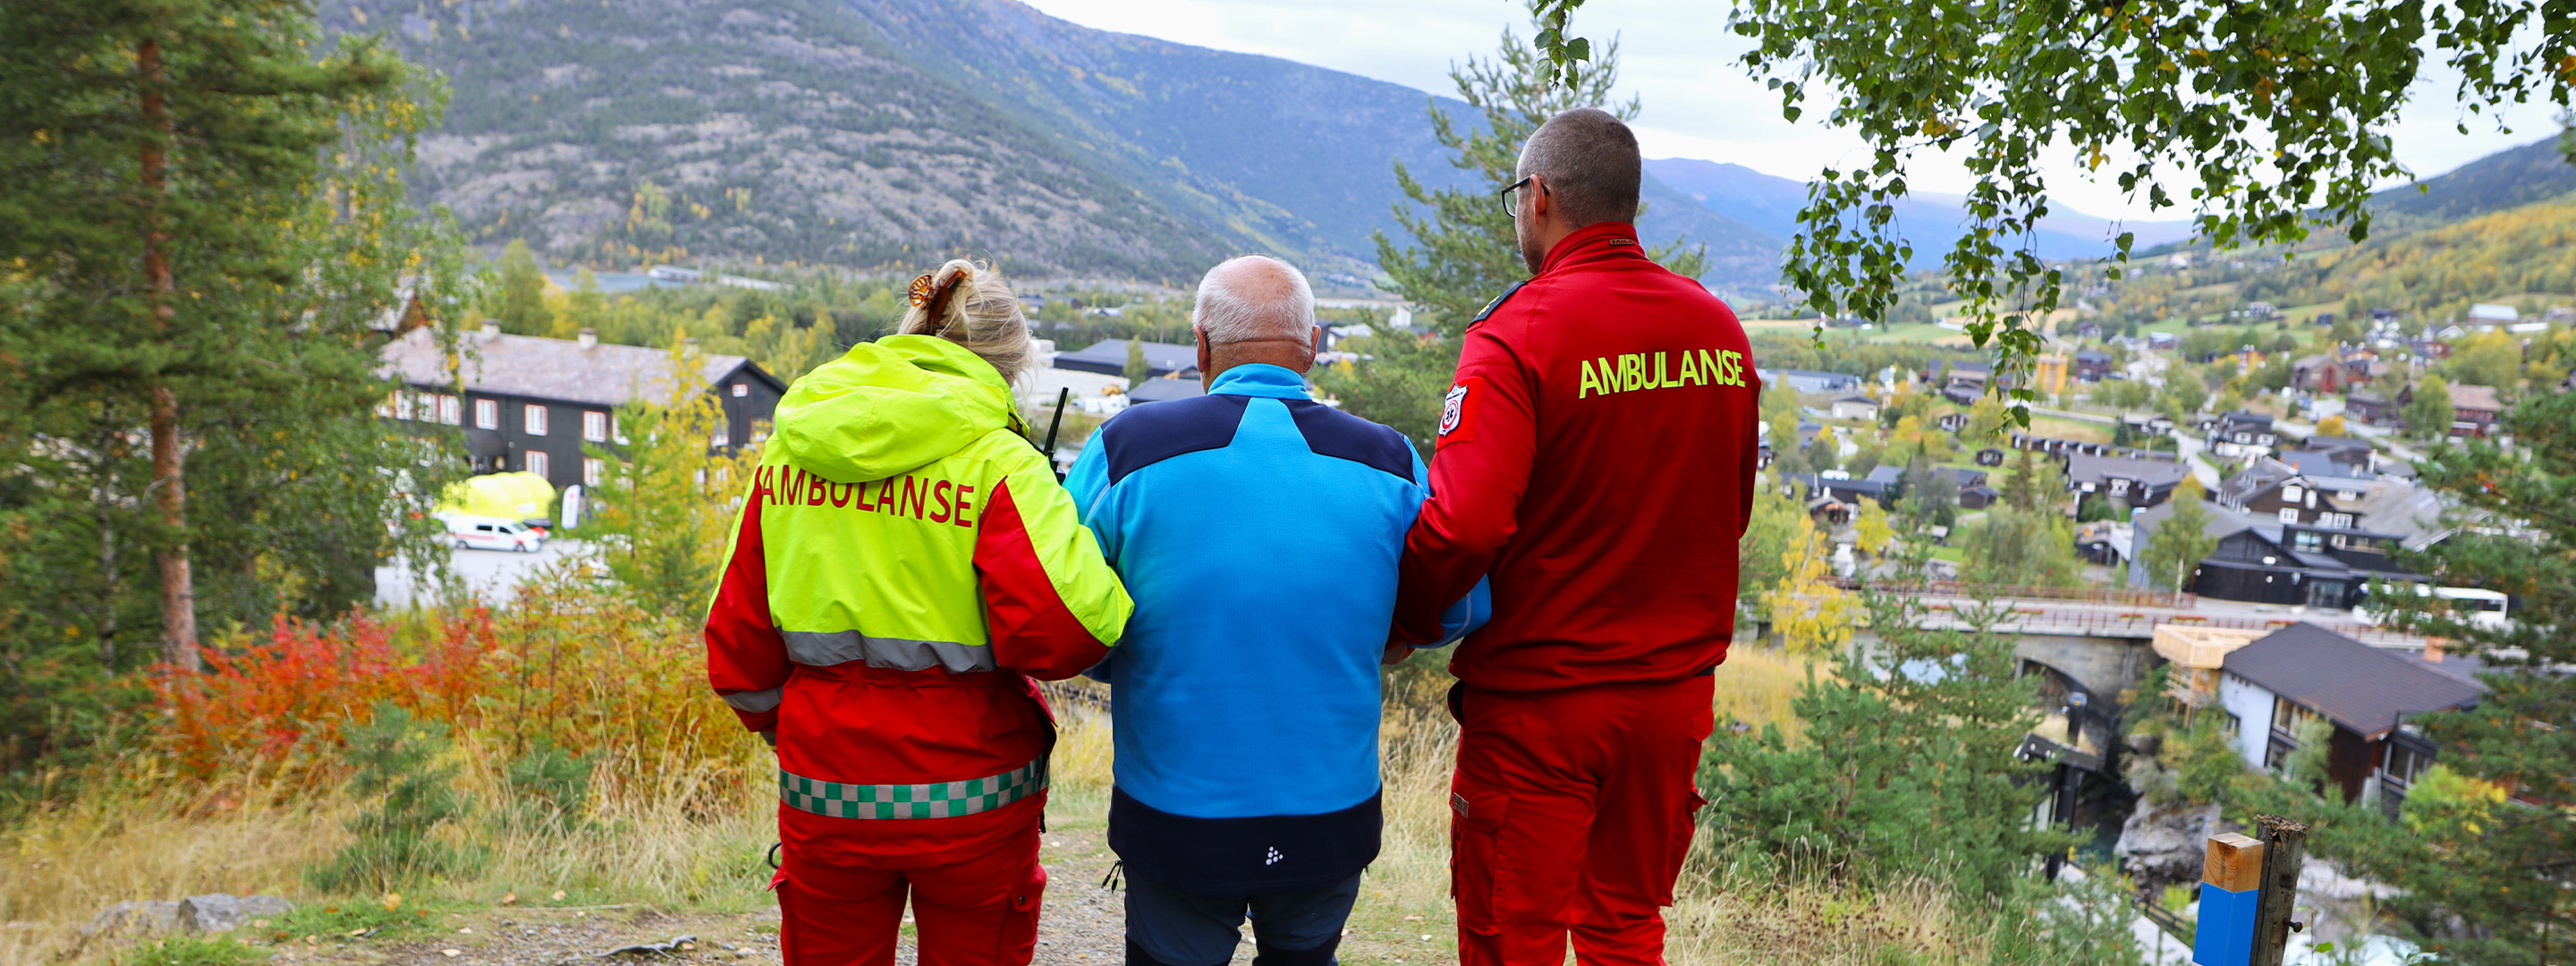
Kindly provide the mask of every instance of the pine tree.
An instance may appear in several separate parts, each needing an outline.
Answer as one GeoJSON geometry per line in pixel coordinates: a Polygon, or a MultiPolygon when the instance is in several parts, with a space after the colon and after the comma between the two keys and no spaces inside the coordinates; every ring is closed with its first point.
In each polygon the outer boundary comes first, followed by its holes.
{"type": "Polygon", "coordinates": [[[507,333],[526,335],[550,335],[552,315],[545,302],[544,295],[548,280],[524,239],[514,239],[505,248],[498,262],[498,282],[493,315],[507,333]]]}
{"type": "Polygon", "coordinates": [[[2409,433],[2422,438],[2440,439],[2446,436],[2455,415],[2447,381],[2440,376],[2428,374],[2415,385],[2411,399],[2401,408],[2401,415],[2409,433]]]}
{"type": "MultiPolygon", "coordinates": [[[[1349,348],[1368,357],[1366,366],[1332,366],[1318,371],[1318,384],[1341,399],[1346,410],[1402,431],[1427,453],[1435,437],[1440,401],[1457,366],[1459,336],[1477,313],[1514,282],[1527,278],[1512,217],[1501,208],[1498,191],[1515,182],[1519,150],[1529,135],[1554,114],[1578,107],[1601,107],[1629,120],[1639,114],[1640,102],[1612,103],[1619,54],[1615,43],[1605,45],[1596,58],[1553,87],[1548,82],[1549,64],[1505,29],[1494,61],[1473,57],[1449,73],[1461,97],[1480,112],[1482,127],[1464,127],[1436,106],[1429,113],[1435,136],[1454,156],[1452,165],[1475,176],[1469,188],[1430,189],[1399,162],[1394,169],[1406,201],[1395,205],[1395,219],[1413,241],[1401,248],[1381,231],[1375,238],[1384,285],[1413,306],[1415,318],[1428,323],[1428,336],[1387,332],[1351,342],[1349,348]]],[[[1707,270],[1704,248],[1679,241],[1650,249],[1647,255],[1679,274],[1696,278],[1707,270]]]]}
{"type": "Polygon", "coordinates": [[[1131,337],[1128,341],[1123,373],[1131,389],[1142,385],[1144,381],[1151,377],[1152,370],[1145,356],[1140,338],[1131,337]]]}
{"type": "MultiPolygon", "coordinates": [[[[1737,879],[1773,883],[1796,877],[1834,879],[1871,887],[1933,870],[1974,898],[2010,894],[2038,857],[2065,849],[2074,840],[2067,832],[2032,828],[2028,815],[2047,787],[2035,781],[2047,767],[2017,757],[2024,736],[2037,722],[2035,679],[2018,675],[2012,636],[1992,630],[2004,611],[1989,605],[1962,609],[1973,630],[1921,631],[1925,611],[1909,594],[1862,593],[1875,644],[1833,650],[1831,673],[1811,675],[1791,704],[1805,731],[1794,743],[1771,725],[1757,735],[1719,737],[1711,742],[1700,779],[1710,801],[1700,820],[1719,846],[1714,851],[1737,879]]],[[[1899,569],[1920,576],[1920,555],[1899,569]]]]}
{"type": "Polygon", "coordinates": [[[320,51],[309,7],[252,0],[26,0],[0,5],[0,370],[0,601],[0,659],[12,763],[77,744],[84,719],[102,690],[87,686],[153,657],[179,670],[197,666],[200,624],[234,627],[280,613],[320,616],[369,597],[398,502],[397,479],[432,487],[448,466],[373,414],[389,388],[377,376],[375,323],[415,296],[434,318],[453,306],[452,237],[404,203],[402,179],[412,140],[437,117],[438,103],[404,86],[404,68],[367,41],[320,51]],[[157,621],[158,647],[134,646],[157,621]]]}
{"type": "Polygon", "coordinates": [[[2036,455],[2030,448],[2017,449],[2016,465],[2006,479],[2003,494],[2007,506],[2012,509],[2025,512],[2037,511],[2042,501],[2036,455]]]}
{"type": "Polygon", "coordinates": [[[2196,477],[2188,475],[2169,497],[2170,509],[2153,528],[2138,561],[2156,586],[2179,592],[2186,589],[2197,566],[2215,550],[2217,539],[2207,533],[2210,516],[2204,501],[2207,492],[2196,477]]]}
{"type": "Polygon", "coordinates": [[[681,344],[670,351],[673,394],[665,399],[644,401],[621,408],[616,420],[630,442],[623,455],[593,446],[593,457],[607,460],[610,471],[597,489],[598,510],[583,534],[600,545],[601,558],[619,585],[642,607],[671,614],[702,607],[723,564],[739,513],[729,498],[749,491],[757,454],[750,446],[731,454],[707,445],[713,434],[724,426],[725,415],[715,396],[700,390],[688,375],[704,369],[696,349],[681,344]]]}
{"type": "Polygon", "coordinates": [[[2576,489],[2576,394],[2559,393],[2528,399],[2502,417],[2519,448],[2507,449],[2485,440],[2440,449],[2419,464],[2421,483],[2449,495],[2464,512],[2485,515],[2490,525],[2469,527],[2401,561],[2441,585],[2481,587],[2509,593],[2518,609],[2502,627],[2475,623],[2438,607],[2438,599],[2388,593],[2398,624],[2449,639],[2486,662],[2489,691],[2474,709],[2408,719],[2438,744],[2438,766],[2411,790],[2398,823],[2349,815],[2319,847],[2403,892],[2391,903],[2428,951],[2469,964],[2559,962],[2576,946],[2576,896],[2568,888],[2576,861],[2576,744],[2576,677],[2563,673],[2576,656],[2576,517],[2566,509],[2576,489]]]}

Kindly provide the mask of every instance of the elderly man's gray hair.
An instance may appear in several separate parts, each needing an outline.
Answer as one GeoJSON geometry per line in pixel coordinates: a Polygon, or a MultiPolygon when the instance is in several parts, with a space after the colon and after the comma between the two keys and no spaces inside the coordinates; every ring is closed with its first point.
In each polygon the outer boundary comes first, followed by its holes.
{"type": "Polygon", "coordinates": [[[1258,254],[1233,258],[1211,269],[1198,285],[1193,319],[1212,346],[1242,342],[1280,340],[1309,344],[1316,321],[1314,299],[1308,281],[1298,269],[1281,260],[1258,254]]]}

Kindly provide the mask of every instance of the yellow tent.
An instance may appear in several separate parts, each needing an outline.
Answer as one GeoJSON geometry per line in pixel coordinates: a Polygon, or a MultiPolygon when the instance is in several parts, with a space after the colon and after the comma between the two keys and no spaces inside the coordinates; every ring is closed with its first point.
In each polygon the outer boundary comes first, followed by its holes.
{"type": "Polygon", "coordinates": [[[543,477],[523,471],[474,476],[450,485],[444,492],[437,508],[439,512],[505,518],[515,520],[548,517],[556,494],[553,486],[543,477]]]}

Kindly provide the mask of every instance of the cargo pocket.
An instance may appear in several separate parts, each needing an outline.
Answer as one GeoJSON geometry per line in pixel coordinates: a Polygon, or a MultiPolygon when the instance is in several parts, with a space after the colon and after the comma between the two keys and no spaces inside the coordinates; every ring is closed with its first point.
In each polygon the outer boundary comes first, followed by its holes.
{"type": "Polygon", "coordinates": [[[1685,809],[1668,828],[1668,840],[1665,851],[1664,874],[1657,880],[1655,897],[1657,906],[1669,906],[1675,903],[1674,887],[1686,861],[1697,826],[1695,817],[1709,801],[1695,788],[1687,788],[1685,809]]]}
{"type": "Polygon", "coordinates": [[[1452,892],[1461,929],[1490,935],[1500,928],[1495,919],[1496,869],[1502,864],[1498,853],[1510,803],[1509,795],[1496,791],[1457,789],[1453,785],[1451,841],[1452,892]]]}
{"type": "Polygon", "coordinates": [[[996,963],[1026,963],[1032,960],[1038,937],[1038,926],[1047,877],[1042,865],[1032,861],[1029,877],[1021,886],[1012,890],[1007,900],[997,938],[996,963]]]}

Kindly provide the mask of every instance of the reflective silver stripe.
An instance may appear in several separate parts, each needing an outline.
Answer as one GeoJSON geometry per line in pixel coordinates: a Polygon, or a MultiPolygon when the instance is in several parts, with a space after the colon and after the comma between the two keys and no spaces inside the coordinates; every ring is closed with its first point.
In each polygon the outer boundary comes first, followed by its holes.
{"type": "Polygon", "coordinates": [[[959,673],[995,670],[996,665],[990,646],[972,646],[954,642],[915,640],[865,636],[856,631],[827,632],[781,631],[791,662],[812,666],[828,666],[863,660],[868,666],[905,671],[918,671],[940,666],[959,673]]]}
{"type": "Polygon", "coordinates": [[[780,705],[783,693],[781,688],[773,688],[763,691],[721,695],[724,701],[736,709],[744,712],[755,713],[767,712],[776,708],[780,705]]]}
{"type": "Polygon", "coordinates": [[[1001,808],[1045,789],[1050,785],[1046,758],[1042,757],[1008,773],[970,781],[903,785],[866,785],[823,781],[780,771],[780,798],[787,807],[827,817],[862,819],[894,819],[960,817],[1001,808]]]}

